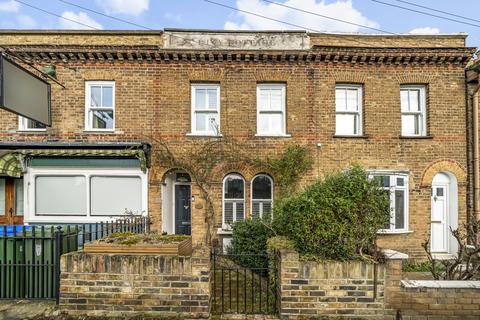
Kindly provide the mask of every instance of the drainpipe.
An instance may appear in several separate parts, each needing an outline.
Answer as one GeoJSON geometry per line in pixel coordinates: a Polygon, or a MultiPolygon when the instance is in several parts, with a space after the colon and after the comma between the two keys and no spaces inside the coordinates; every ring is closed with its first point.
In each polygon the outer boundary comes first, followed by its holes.
{"type": "MultiPolygon", "coordinates": [[[[480,85],[478,85],[472,96],[473,110],[473,157],[474,189],[474,214],[477,220],[480,219],[480,190],[479,155],[479,105],[480,85]]],[[[480,77],[480,75],[476,76],[480,77]]]]}

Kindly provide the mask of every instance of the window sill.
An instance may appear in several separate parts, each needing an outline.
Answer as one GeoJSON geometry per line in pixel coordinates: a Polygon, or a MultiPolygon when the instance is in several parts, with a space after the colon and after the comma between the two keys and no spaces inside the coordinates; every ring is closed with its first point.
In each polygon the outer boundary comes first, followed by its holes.
{"type": "Polygon", "coordinates": [[[83,130],[82,133],[85,134],[122,134],[125,132],[118,130],[83,130]]]}
{"type": "Polygon", "coordinates": [[[433,136],[429,135],[423,136],[406,136],[400,135],[399,138],[402,139],[433,139],[433,136]]]}
{"type": "Polygon", "coordinates": [[[232,230],[227,230],[222,228],[218,228],[217,231],[217,235],[232,235],[233,231],[232,233],[232,230]]]}
{"type": "Polygon", "coordinates": [[[368,139],[368,136],[366,135],[333,135],[333,138],[337,138],[352,139],[350,138],[357,139],[368,139]]]}
{"type": "Polygon", "coordinates": [[[219,138],[224,136],[221,134],[216,135],[214,134],[210,134],[194,133],[187,133],[186,136],[191,137],[198,137],[215,138],[219,138]]]}
{"type": "Polygon", "coordinates": [[[290,138],[292,137],[291,134],[276,134],[278,135],[272,134],[255,134],[255,137],[264,138],[290,138]]]}
{"type": "Polygon", "coordinates": [[[18,133],[31,133],[36,134],[43,133],[47,133],[47,129],[36,129],[38,130],[32,129],[20,129],[15,131],[18,133]]]}
{"type": "Polygon", "coordinates": [[[380,230],[376,232],[378,233],[376,234],[387,235],[404,234],[408,234],[413,233],[413,230],[380,230]]]}

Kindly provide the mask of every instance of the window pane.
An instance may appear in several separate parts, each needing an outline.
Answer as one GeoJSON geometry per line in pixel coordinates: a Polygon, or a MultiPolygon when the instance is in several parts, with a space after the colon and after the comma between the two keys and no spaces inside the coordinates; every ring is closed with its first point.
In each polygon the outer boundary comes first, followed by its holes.
{"type": "Polygon", "coordinates": [[[405,225],[404,221],[405,219],[405,191],[403,190],[396,190],[395,193],[395,229],[404,229],[405,225]]]}
{"type": "Polygon", "coordinates": [[[401,99],[401,110],[402,112],[407,111],[409,111],[409,97],[408,90],[402,90],[400,91],[401,99]]]}
{"type": "Polygon", "coordinates": [[[258,176],[253,180],[252,187],[252,198],[255,199],[271,199],[272,197],[272,187],[270,178],[264,175],[260,175],[262,176],[258,176]]]}
{"type": "Polygon", "coordinates": [[[225,201],[224,206],[224,221],[226,224],[234,222],[233,221],[233,205],[234,205],[232,201],[225,201]]]}
{"type": "Polygon", "coordinates": [[[352,111],[357,111],[358,109],[358,91],[355,89],[348,89],[347,92],[347,110],[352,111]]]}
{"type": "Polygon", "coordinates": [[[346,90],[344,89],[336,89],[336,110],[339,111],[345,111],[346,109],[346,90]]]}
{"type": "Polygon", "coordinates": [[[402,115],[402,135],[415,135],[419,134],[420,130],[419,125],[419,116],[417,115],[402,115]]]}
{"type": "Polygon", "coordinates": [[[23,216],[24,214],[24,196],[23,179],[15,179],[15,195],[14,193],[15,199],[15,215],[18,216],[23,216]]]}
{"type": "Polygon", "coordinates": [[[33,120],[27,119],[25,118],[26,125],[26,129],[45,129],[46,127],[45,125],[33,120]]]}
{"type": "Polygon", "coordinates": [[[260,113],[258,119],[259,123],[258,124],[258,129],[259,133],[264,134],[283,134],[283,114],[281,113],[260,113]]]}
{"type": "Polygon", "coordinates": [[[86,189],[86,180],[84,176],[37,176],[35,182],[35,208],[36,214],[80,214],[85,215],[87,210],[86,189]]]}
{"type": "Polygon", "coordinates": [[[102,88],[103,95],[102,98],[102,106],[105,107],[113,107],[113,87],[109,86],[105,86],[103,87],[102,88]]]}
{"type": "Polygon", "coordinates": [[[409,93],[409,101],[410,111],[420,111],[419,96],[419,91],[417,90],[410,90],[409,93]]]}
{"type": "Polygon", "coordinates": [[[113,119],[114,115],[113,111],[104,111],[94,110],[96,111],[92,111],[92,128],[97,129],[113,129],[113,119]]]}
{"type": "Polygon", "coordinates": [[[216,134],[220,133],[219,132],[219,126],[218,113],[209,113],[208,116],[208,124],[209,132],[216,134]]]}
{"type": "Polygon", "coordinates": [[[374,178],[380,185],[381,186],[386,188],[390,187],[390,176],[375,176],[374,178]]]}
{"type": "Polygon", "coordinates": [[[206,113],[196,113],[195,116],[196,116],[195,123],[195,129],[196,131],[200,131],[202,132],[207,131],[207,126],[208,114],[206,113]]]}
{"type": "Polygon", "coordinates": [[[205,109],[206,105],[205,103],[206,99],[206,89],[199,89],[197,88],[195,92],[195,108],[198,109],[205,109]]]}
{"type": "Polygon", "coordinates": [[[236,220],[234,221],[240,221],[244,220],[244,203],[242,202],[236,202],[236,220]]]}
{"type": "Polygon", "coordinates": [[[260,217],[260,207],[261,203],[258,201],[252,201],[252,218],[256,218],[260,217]]]}
{"type": "Polygon", "coordinates": [[[5,194],[6,180],[2,178],[0,178],[0,214],[1,216],[5,215],[5,204],[6,206],[5,199],[5,194]]]}
{"type": "Polygon", "coordinates": [[[357,115],[349,114],[337,114],[336,117],[336,134],[341,135],[353,135],[359,133],[357,132],[356,119],[357,115]]]}
{"type": "MultiPolygon", "coordinates": [[[[388,200],[387,204],[386,202],[386,206],[385,210],[388,212],[390,217],[392,213],[391,210],[391,205],[390,191],[388,190],[383,190],[383,192],[385,196],[388,200]]],[[[391,227],[391,223],[389,218],[384,227],[384,229],[390,229],[391,227]]]]}
{"type": "Polygon", "coordinates": [[[211,109],[217,109],[217,89],[209,89],[207,90],[208,98],[208,108],[211,109]]]}
{"type": "Polygon", "coordinates": [[[91,206],[91,214],[104,214],[119,215],[124,214],[126,210],[141,214],[142,208],[142,185],[140,177],[124,177],[92,176],[90,180],[91,184],[90,188],[91,206]]]}
{"type": "Polygon", "coordinates": [[[396,185],[399,186],[404,186],[405,184],[405,179],[402,177],[397,177],[396,180],[396,185]]]}
{"type": "Polygon", "coordinates": [[[99,86],[91,86],[90,89],[91,93],[90,106],[95,107],[100,107],[101,105],[101,87],[99,86]]]}
{"type": "Polygon", "coordinates": [[[224,198],[227,199],[243,199],[244,197],[244,180],[238,177],[229,177],[225,179],[225,183],[224,198]]]}
{"type": "Polygon", "coordinates": [[[269,110],[270,108],[270,97],[269,90],[265,89],[260,89],[259,92],[259,104],[258,106],[259,110],[269,110]]]}
{"type": "Polygon", "coordinates": [[[270,110],[276,110],[281,111],[282,109],[282,90],[280,89],[271,89],[270,92],[270,110]]]}

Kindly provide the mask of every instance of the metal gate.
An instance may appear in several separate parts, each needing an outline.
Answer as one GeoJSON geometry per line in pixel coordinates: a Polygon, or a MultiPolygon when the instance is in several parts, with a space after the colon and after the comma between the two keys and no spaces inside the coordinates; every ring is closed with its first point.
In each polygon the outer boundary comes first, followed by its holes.
{"type": "Polygon", "coordinates": [[[275,258],[274,256],[258,254],[229,254],[212,252],[212,297],[211,310],[212,314],[276,314],[277,310],[276,278],[277,276],[275,258]]]}

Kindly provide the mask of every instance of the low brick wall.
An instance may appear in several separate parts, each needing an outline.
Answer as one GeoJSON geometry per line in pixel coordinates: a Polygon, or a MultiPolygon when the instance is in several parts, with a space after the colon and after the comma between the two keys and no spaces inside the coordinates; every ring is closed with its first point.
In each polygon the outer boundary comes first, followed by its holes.
{"type": "Polygon", "coordinates": [[[385,265],[375,265],[359,261],[343,262],[328,262],[324,263],[303,261],[299,260],[298,252],[288,250],[281,250],[278,264],[279,294],[279,311],[281,317],[290,319],[311,317],[316,318],[323,316],[365,316],[383,318],[384,312],[384,290],[386,271],[385,265]]]}
{"type": "Polygon", "coordinates": [[[209,281],[210,267],[209,252],[206,248],[201,250],[195,249],[191,257],[150,255],[101,254],[78,252],[70,253],[62,256],[61,267],[60,306],[62,311],[72,315],[104,316],[125,317],[131,315],[143,315],[163,318],[170,317],[206,318],[209,314],[209,281]]]}
{"type": "Polygon", "coordinates": [[[393,309],[399,315],[401,320],[420,319],[480,319],[480,281],[443,281],[426,280],[422,281],[401,281],[400,286],[390,290],[389,300],[387,300],[389,308],[393,309]]]}

